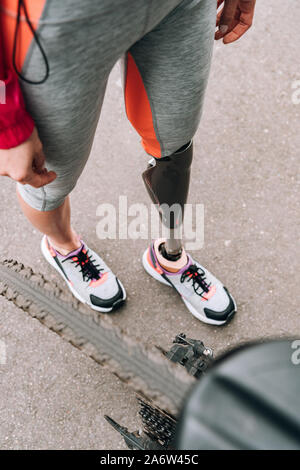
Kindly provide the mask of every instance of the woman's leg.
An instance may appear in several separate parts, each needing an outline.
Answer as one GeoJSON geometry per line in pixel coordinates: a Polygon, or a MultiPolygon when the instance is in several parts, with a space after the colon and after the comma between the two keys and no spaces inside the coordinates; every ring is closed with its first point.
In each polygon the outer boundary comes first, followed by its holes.
{"type": "MultiPolygon", "coordinates": [[[[38,0],[27,3],[29,16],[43,46],[50,66],[50,73],[46,81],[41,81],[45,75],[45,60],[22,15],[20,22],[17,45],[17,67],[28,80],[42,82],[36,85],[20,81],[26,105],[36,124],[46,158],[46,169],[55,171],[57,178],[51,183],[40,188],[35,188],[29,185],[18,185],[18,195],[22,209],[31,223],[47,236],[42,239],[42,253],[50,264],[61,273],[76,297],[97,310],[108,312],[125,299],[125,292],[120,282],[98,254],[92,251],[83,242],[76,251],[69,251],[78,247],[77,238],[70,225],[70,205],[68,196],[76,184],[89,155],[101,108],[109,73],[113,66],[129,47],[142,37],[148,24],[149,11],[154,11],[156,24],[178,4],[181,0],[168,0],[154,4],[148,1],[104,0],[100,2],[75,0],[38,0]]],[[[7,7],[3,13],[4,36],[7,40],[7,59],[11,61],[16,20],[16,1],[7,0],[7,7]]],[[[94,201],[97,188],[88,188],[88,196],[94,201]]]]}
{"type": "MultiPolygon", "coordinates": [[[[147,153],[154,157],[143,175],[146,186],[153,200],[158,203],[162,212],[162,220],[165,220],[163,205],[167,205],[170,213],[173,205],[184,206],[187,196],[192,150],[191,142],[199,124],[208,79],[213,46],[216,15],[216,0],[184,0],[169,15],[139,41],[131,47],[127,55],[125,89],[126,110],[129,119],[141,136],[143,145],[147,153]]],[[[172,287],[176,290],[191,313],[197,318],[207,323],[219,325],[226,323],[235,312],[235,304],[227,289],[207,270],[175,243],[171,235],[169,244],[162,240],[156,240],[144,253],[143,264],[147,272],[157,280],[172,287]]],[[[177,223],[176,216],[169,228],[173,230],[177,223]]]]}
{"type": "MultiPolygon", "coordinates": [[[[133,125],[142,137],[142,143],[147,153],[153,156],[152,167],[144,172],[143,177],[150,195],[167,212],[166,206],[171,207],[177,204],[183,214],[183,208],[188,192],[190,167],[193,153],[190,143],[199,125],[210,67],[214,37],[216,13],[216,2],[209,0],[190,1],[185,0],[138,42],[131,47],[127,54],[126,67],[125,96],[127,115],[133,125]]],[[[169,221],[171,232],[166,247],[172,256],[180,253],[180,241],[176,242],[175,237],[180,231],[175,234],[174,226],[169,221]]],[[[161,217],[165,225],[171,214],[167,213],[161,217]]],[[[180,210],[174,218],[181,221],[180,210]]]]}
{"type": "MultiPolygon", "coordinates": [[[[76,297],[98,311],[109,312],[127,297],[121,283],[99,255],[78,239],[70,224],[70,208],[69,195],[75,186],[89,156],[103,101],[108,76],[112,67],[127,49],[142,36],[148,9],[148,2],[142,2],[141,9],[139,0],[130,2],[115,0],[92,1],[68,0],[38,0],[34,3],[40,5],[39,12],[31,10],[33,2],[27,2],[31,20],[44,47],[50,67],[50,73],[46,81],[36,85],[26,82],[20,82],[28,111],[34,119],[44,150],[47,170],[54,170],[57,176],[53,182],[40,188],[18,184],[18,197],[24,213],[31,223],[44,234],[41,245],[42,253],[51,266],[58,271],[76,297]]],[[[19,69],[26,78],[32,81],[41,81],[45,71],[45,61],[36,43],[29,34],[28,41],[23,39],[28,27],[22,18],[20,22],[17,53],[19,69]]],[[[11,13],[3,12],[8,59],[12,58],[12,49],[16,19],[15,10],[16,2],[11,1],[11,13]]],[[[86,195],[94,202],[97,189],[88,187],[86,195]]]]}
{"type": "MultiPolygon", "coordinates": [[[[78,245],[77,238],[70,224],[70,203],[68,197],[83,169],[89,154],[103,99],[108,75],[116,60],[135,42],[142,37],[148,24],[147,20],[150,7],[156,17],[151,20],[157,23],[181,0],[168,0],[163,4],[151,5],[146,1],[135,0],[129,3],[116,0],[105,0],[101,2],[73,0],[36,0],[36,2],[26,2],[29,17],[45,50],[50,67],[50,74],[45,82],[37,85],[20,81],[28,110],[34,119],[41,139],[46,157],[46,167],[56,172],[57,178],[53,183],[37,189],[30,186],[18,185],[18,198],[24,213],[31,223],[43,233],[49,236],[54,246],[65,252],[78,245]]],[[[17,67],[28,80],[39,81],[45,76],[45,62],[26,22],[22,16],[19,26],[16,55],[17,67]]],[[[12,60],[14,36],[16,21],[16,1],[6,0],[6,9],[0,12],[4,30],[6,59],[9,64],[12,60]]]]}
{"type": "Polygon", "coordinates": [[[78,236],[71,226],[70,217],[71,213],[69,196],[68,195],[60,207],[47,211],[40,211],[33,208],[24,201],[17,189],[18,200],[24,214],[33,226],[37,228],[41,233],[46,234],[49,240],[56,250],[58,250],[63,256],[70,252],[80,247],[81,243],[78,236]]]}

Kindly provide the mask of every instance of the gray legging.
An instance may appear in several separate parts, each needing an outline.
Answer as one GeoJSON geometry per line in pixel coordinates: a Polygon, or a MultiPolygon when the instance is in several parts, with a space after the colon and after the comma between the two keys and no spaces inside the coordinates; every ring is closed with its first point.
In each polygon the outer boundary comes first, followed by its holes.
{"type": "MultiPolygon", "coordinates": [[[[22,88],[28,109],[35,121],[44,147],[48,169],[56,172],[58,176],[54,182],[42,188],[36,189],[28,185],[19,185],[19,190],[24,200],[35,209],[46,211],[58,207],[75,186],[89,155],[104,96],[109,73],[119,59],[123,58],[124,93],[127,116],[141,137],[143,145],[147,153],[157,158],[170,155],[193,138],[198,127],[210,68],[216,16],[216,0],[63,0],[46,0],[38,24],[37,32],[46,52],[50,67],[50,75],[44,84],[34,85],[22,82],[22,88]]],[[[36,81],[44,75],[45,64],[35,41],[31,41],[21,73],[28,78],[36,81]]]]}

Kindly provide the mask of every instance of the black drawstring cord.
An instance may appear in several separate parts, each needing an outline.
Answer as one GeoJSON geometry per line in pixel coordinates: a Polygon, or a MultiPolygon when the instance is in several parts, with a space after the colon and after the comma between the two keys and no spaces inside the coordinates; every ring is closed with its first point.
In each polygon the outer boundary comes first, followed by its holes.
{"type": "Polygon", "coordinates": [[[29,18],[26,6],[24,0],[18,0],[18,10],[17,15],[16,26],[14,35],[13,52],[13,58],[12,56],[13,66],[15,71],[20,78],[27,83],[35,85],[42,84],[46,81],[49,76],[50,69],[48,60],[45,52],[33,27],[29,18]],[[39,81],[33,81],[24,77],[21,73],[17,68],[16,63],[16,53],[17,39],[19,28],[21,8],[22,6],[25,15],[26,21],[30,29],[43,57],[46,68],[46,72],[44,78],[39,81]]]}

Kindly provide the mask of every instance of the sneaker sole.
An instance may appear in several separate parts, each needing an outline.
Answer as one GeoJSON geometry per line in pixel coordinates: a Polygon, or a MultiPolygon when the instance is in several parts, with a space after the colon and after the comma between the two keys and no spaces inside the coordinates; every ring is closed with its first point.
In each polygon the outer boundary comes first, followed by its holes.
{"type": "Polygon", "coordinates": [[[54,261],[47,248],[45,245],[45,237],[43,237],[41,243],[41,250],[43,255],[50,265],[59,273],[66,283],[69,289],[76,298],[81,302],[87,305],[94,310],[104,313],[108,313],[115,309],[119,308],[126,299],[126,292],[120,280],[118,279],[120,285],[123,293],[123,298],[118,300],[113,306],[109,308],[97,307],[83,299],[78,293],[72,286],[63,273],[54,261]]]}
{"type": "Polygon", "coordinates": [[[148,247],[143,255],[142,259],[142,263],[145,270],[148,274],[161,283],[173,288],[180,296],[182,300],[191,314],[199,320],[207,324],[220,326],[225,324],[229,322],[235,314],[236,310],[236,305],[235,301],[231,295],[234,305],[234,310],[228,315],[227,319],[223,321],[219,321],[207,318],[204,314],[202,314],[195,309],[188,301],[181,296],[177,290],[173,285],[162,278],[160,274],[156,272],[156,270],[151,267],[148,262],[147,257],[148,247]]]}

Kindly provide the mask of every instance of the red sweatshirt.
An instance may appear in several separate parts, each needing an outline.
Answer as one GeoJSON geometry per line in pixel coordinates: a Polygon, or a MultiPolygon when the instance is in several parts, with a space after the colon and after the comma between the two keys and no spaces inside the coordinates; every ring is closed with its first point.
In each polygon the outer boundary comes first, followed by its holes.
{"type": "Polygon", "coordinates": [[[7,66],[5,60],[5,48],[4,39],[1,30],[1,22],[0,25],[0,149],[6,149],[17,146],[29,138],[33,130],[34,126],[33,120],[26,110],[21,90],[19,85],[18,78],[14,70],[7,66]]]}

